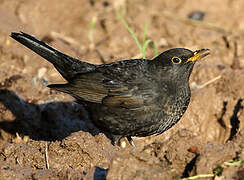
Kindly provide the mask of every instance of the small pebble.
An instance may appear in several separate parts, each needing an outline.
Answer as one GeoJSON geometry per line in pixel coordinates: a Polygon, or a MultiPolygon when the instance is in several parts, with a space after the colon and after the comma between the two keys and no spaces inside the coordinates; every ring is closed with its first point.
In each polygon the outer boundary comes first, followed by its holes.
{"type": "Polygon", "coordinates": [[[47,71],[47,68],[43,67],[39,69],[38,72],[37,76],[39,79],[43,78],[43,77],[47,71]]]}
{"type": "Polygon", "coordinates": [[[202,11],[195,11],[191,12],[188,16],[189,19],[201,21],[204,19],[205,13],[202,11]]]}

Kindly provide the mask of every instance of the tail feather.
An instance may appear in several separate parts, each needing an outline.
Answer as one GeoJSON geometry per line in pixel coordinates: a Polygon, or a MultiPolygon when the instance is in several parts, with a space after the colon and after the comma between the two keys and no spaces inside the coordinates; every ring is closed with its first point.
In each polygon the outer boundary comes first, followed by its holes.
{"type": "Polygon", "coordinates": [[[69,80],[73,78],[75,74],[79,73],[83,73],[91,71],[95,69],[96,65],[90,64],[79,60],[62,53],[54,48],[39,40],[32,36],[22,32],[18,33],[12,32],[10,36],[17,41],[35,52],[47,60],[52,63],[62,76],[67,80],[69,80]]]}

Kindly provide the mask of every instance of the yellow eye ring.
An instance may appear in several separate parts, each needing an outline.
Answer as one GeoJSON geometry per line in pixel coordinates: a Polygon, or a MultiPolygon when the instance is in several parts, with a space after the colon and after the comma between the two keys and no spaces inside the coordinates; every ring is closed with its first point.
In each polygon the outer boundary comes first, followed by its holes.
{"type": "Polygon", "coordinates": [[[173,64],[179,64],[183,61],[178,57],[174,57],[171,59],[173,64]]]}

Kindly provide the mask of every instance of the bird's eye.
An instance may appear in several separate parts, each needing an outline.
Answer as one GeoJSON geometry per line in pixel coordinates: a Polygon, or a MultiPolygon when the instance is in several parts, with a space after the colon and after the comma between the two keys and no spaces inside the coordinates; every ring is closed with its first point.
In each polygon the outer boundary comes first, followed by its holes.
{"type": "Polygon", "coordinates": [[[173,57],[172,59],[172,63],[176,64],[180,64],[182,60],[178,57],[173,57]]]}

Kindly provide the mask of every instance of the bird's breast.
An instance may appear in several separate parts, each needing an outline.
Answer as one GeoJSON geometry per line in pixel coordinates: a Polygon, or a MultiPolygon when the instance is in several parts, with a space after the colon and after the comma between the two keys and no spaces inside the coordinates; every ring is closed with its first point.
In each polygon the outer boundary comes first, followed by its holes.
{"type": "Polygon", "coordinates": [[[185,112],[189,104],[191,95],[189,86],[185,87],[182,87],[176,90],[174,94],[169,95],[166,101],[161,105],[162,109],[158,117],[159,117],[158,122],[160,123],[157,133],[160,134],[167,130],[177,123],[183,115],[185,112]]]}

